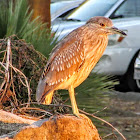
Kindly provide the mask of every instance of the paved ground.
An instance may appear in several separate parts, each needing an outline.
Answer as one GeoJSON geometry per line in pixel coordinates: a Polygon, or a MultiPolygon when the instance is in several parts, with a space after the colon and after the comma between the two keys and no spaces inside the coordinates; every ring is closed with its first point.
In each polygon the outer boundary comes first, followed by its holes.
{"type": "Polygon", "coordinates": [[[116,92],[110,93],[113,95],[111,99],[110,100],[110,108],[111,112],[110,116],[110,122],[112,122],[113,126],[114,126],[120,130],[128,140],[139,140],[140,138],[140,93],[132,92],[122,93],[124,92],[118,92],[114,91],[116,92]]]}

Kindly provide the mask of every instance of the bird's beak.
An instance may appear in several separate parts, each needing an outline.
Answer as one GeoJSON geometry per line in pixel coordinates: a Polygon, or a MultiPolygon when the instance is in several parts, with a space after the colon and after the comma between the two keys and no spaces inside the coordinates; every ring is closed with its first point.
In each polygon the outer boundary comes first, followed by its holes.
{"type": "Polygon", "coordinates": [[[117,28],[113,26],[113,28],[112,26],[109,30],[114,34],[119,34],[123,36],[127,36],[127,35],[124,31],[120,30],[117,28]]]}

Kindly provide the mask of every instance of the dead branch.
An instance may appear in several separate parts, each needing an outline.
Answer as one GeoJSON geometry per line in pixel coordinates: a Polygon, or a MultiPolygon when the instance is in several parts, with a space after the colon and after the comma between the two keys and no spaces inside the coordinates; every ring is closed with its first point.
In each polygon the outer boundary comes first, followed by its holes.
{"type": "MultiPolygon", "coordinates": [[[[4,81],[2,83],[0,87],[0,91],[1,89],[2,91],[4,84],[5,86],[6,80],[4,76],[4,81]]],[[[6,73],[7,73],[6,67],[4,66],[2,62],[0,62],[0,65],[4,68],[6,73]]],[[[0,101],[1,103],[1,99],[0,101]]],[[[4,72],[4,74],[5,74],[5,73],[4,72]]]]}
{"type": "Polygon", "coordinates": [[[0,117],[0,121],[7,123],[22,123],[31,124],[35,122],[35,120],[27,119],[17,116],[19,115],[12,114],[12,113],[1,110],[0,111],[0,115],[1,113],[0,117]]]}
{"type": "Polygon", "coordinates": [[[8,39],[7,44],[7,56],[6,69],[7,73],[6,78],[7,78],[7,82],[9,82],[9,70],[10,56],[11,47],[10,44],[10,39],[8,39]]]}
{"type": "Polygon", "coordinates": [[[9,82],[9,70],[10,56],[11,48],[10,43],[10,39],[8,39],[7,44],[7,53],[6,66],[4,66],[1,62],[1,64],[5,69],[5,77],[3,82],[1,86],[1,90],[4,85],[4,83],[5,85],[6,83],[5,88],[2,95],[0,99],[0,103],[1,102],[6,92],[9,82]]]}
{"type": "Polygon", "coordinates": [[[52,116],[53,116],[53,114],[45,110],[38,108],[32,108],[30,107],[26,108],[28,107],[24,107],[20,109],[23,110],[35,110],[46,113],[47,115],[52,116]]]}

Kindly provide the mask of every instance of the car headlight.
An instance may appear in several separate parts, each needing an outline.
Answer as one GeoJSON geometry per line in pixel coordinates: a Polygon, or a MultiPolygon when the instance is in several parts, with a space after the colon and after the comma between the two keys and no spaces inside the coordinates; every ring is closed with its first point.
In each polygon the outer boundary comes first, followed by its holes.
{"type": "MultiPolygon", "coordinates": [[[[112,46],[117,44],[121,42],[122,42],[125,37],[119,34],[112,34],[114,35],[110,35],[109,38],[108,46],[112,46]]],[[[127,35],[127,30],[123,30],[124,31],[127,35]]]]}

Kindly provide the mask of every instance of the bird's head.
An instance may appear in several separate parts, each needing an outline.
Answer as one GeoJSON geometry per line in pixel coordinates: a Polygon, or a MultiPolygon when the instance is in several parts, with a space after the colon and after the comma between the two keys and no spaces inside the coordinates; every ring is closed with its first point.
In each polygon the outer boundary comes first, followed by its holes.
{"type": "Polygon", "coordinates": [[[115,34],[119,34],[125,36],[126,36],[126,33],[121,30],[117,29],[119,28],[114,27],[112,22],[109,18],[98,16],[99,17],[94,17],[88,20],[86,24],[89,24],[95,28],[97,28],[99,34],[104,34],[108,35],[115,34]]]}

